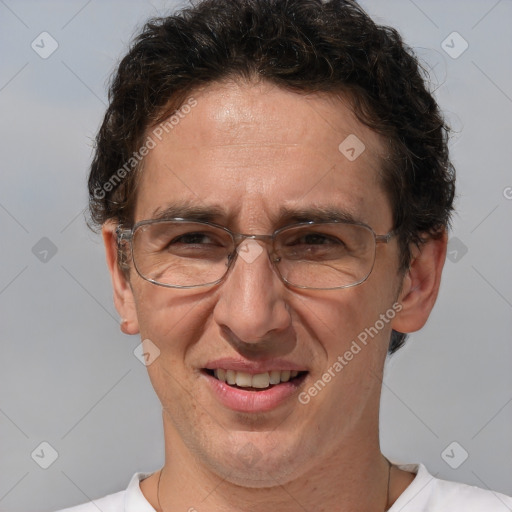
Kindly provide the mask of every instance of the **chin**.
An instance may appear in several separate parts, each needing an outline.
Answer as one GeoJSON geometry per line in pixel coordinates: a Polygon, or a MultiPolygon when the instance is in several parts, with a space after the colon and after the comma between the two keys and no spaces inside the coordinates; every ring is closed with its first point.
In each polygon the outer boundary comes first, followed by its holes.
{"type": "Polygon", "coordinates": [[[223,466],[222,474],[219,471],[219,476],[231,483],[240,487],[260,489],[277,487],[285,485],[297,478],[303,472],[298,468],[292,467],[287,459],[276,465],[276,460],[269,460],[266,456],[265,460],[261,460],[259,464],[249,467],[246,465],[239,465],[223,466]],[[273,470],[268,469],[269,465],[273,467],[273,470]]]}
{"type": "Polygon", "coordinates": [[[226,444],[217,457],[207,456],[208,462],[217,474],[222,478],[235,485],[252,488],[269,488],[287,484],[303,473],[305,466],[305,452],[304,447],[300,441],[290,441],[289,432],[287,441],[275,440],[269,443],[269,436],[271,432],[257,433],[240,432],[226,444]]]}

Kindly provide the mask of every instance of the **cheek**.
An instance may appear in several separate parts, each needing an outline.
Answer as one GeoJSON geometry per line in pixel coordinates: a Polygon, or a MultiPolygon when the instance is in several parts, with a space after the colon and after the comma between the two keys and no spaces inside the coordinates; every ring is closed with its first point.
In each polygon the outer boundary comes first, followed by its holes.
{"type": "Polygon", "coordinates": [[[391,306],[390,299],[377,293],[375,287],[362,285],[351,289],[334,291],[336,299],[318,298],[305,301],[301,310],[303,314],[301,326],[309,331],[309,338],[306,342],[315,344],[317,349],[312,378],[299,397],[299,401],[304,407],[302,420],[313,428],[321,428],[323,437],[339,438],[343,432],[348,433],[357,429],[365,417],[371,417],[373,411],[378,410],[383,362],[386,356],[390,329],[389,323],[375,325],[391,306]],[[315,339],[311,340],[312,332],[315,339]]]}
{"type": "Polygon", "coordinates": [[[204,292],[192,292],[188,290],[180,290],[165,288],[144,282],[134,290],[141,337],[143,339],[149,339],[158,346],[164,356],[182,359],[190,344],[201,336],[207,322],[209,305],[204,292]]]}
{"type": "Polygon", "coordinates": [[[195,401],[190,399],[191,394],[194,394],[198,376],[190,365],[191,355],[198,345],[197,341],[202,338],[207,324],[211,303],[204,297],[204,293],[193,293],[189,291],[168,289],[145,283],[136,291],[136,299],[141,339],[151,341],[150,345],[157,355],[147,369],[152,385],[163,406],[176,421],[186,422],[189,414],[194,415],[195,401]]]}
{"type": "Polygon", "coordinates": [[[301,297],[300,303],[296,304],[295,311],[300,312],[301,322],[315,332],[315,336],[324,347],[325,351],[330,355],[342,351],[367,328],[374,325],[380,314],[385,312],[391,305],[390,298],[380,294],[377,288],[368,282],[356,287],[338,290],[332,290],[317,296],[301,297]]]}
{"type": "Polygon", "coordinates": [[[317,349],[316,379],[323,381],[312,383],[315,389],[306,390],[309,397],[316,396],[317,391],[323,389],[324,383],[331,391],[326,393],[319,393],[319,403],[324,401],[357,408],[366,401],[362,396],[373,396],[376,387],[380,386],[379,378],[386,355],[391,329],[391,322],[395,313],[391,294],[378,293],[379,288],[369,281],[357,287],[332,292],[337,299],[322,297],[303,302],[302,310],[301,327],[308,331],[309,337],[313,333],[317,349]],[[361,398],[361,404],[352,403],[356,397],[361,398]]]}

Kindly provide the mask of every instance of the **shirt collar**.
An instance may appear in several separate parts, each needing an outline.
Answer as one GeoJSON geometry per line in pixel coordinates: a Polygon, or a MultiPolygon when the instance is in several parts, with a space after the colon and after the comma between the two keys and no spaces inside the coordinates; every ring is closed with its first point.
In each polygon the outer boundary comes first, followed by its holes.
{"type": "Polygon", "coordinates": [[[155,509],[150,504],[144,496],[140,487],[140,481],[150,476],[153,473],[146,473],[140,472],[133,475],[126,490],[124,506],[124,512],[155,512],[155,509]]]}

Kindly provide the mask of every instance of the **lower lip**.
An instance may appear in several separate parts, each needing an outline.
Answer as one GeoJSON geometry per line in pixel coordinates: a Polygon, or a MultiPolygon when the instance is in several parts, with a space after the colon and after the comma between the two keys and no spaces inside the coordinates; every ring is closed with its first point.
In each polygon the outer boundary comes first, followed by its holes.
{"type": "Polygon", "coordinates": [[[305,378],[306,374],[287,382],[281,383],[264,390],[258,391],[246,391],[242,389],[233,387],[204,372],[203,373],[210,387],[218,400],[225,406],[235,411],[250,413],[265,412],[273,410],[296,394],[298,390],[305,378]]]}

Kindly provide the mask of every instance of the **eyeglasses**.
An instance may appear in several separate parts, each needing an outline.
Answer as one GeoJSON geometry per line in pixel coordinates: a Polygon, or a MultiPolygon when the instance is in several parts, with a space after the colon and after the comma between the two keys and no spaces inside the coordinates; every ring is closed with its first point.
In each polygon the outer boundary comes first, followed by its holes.
{"type": "Polygon", "coordinates": [[[124,251],[128,243],[135,269],[142,278],[157,285],[173,288],[191,288],[216,285],[224,279],[239,255],[249,264],[264,251],[258,241],[264,242],[270,262],[282,281],[292,287],[304,289],[340,289],[355,286],[365,281],[372,271],[375,261],[377,243],[387,243],[395,234],[392,230],[384,235],[377,235],[368,225],[346,221],[322,222],[307,222],[290,225],[277,230],[271,235],[259,235],[235,233],[225,227],[213,223],[193,221],[182,218],[160,220],[146,220],[136,223],[130,230],[119,225],[116,231],[119,250],[124,251]]]}

